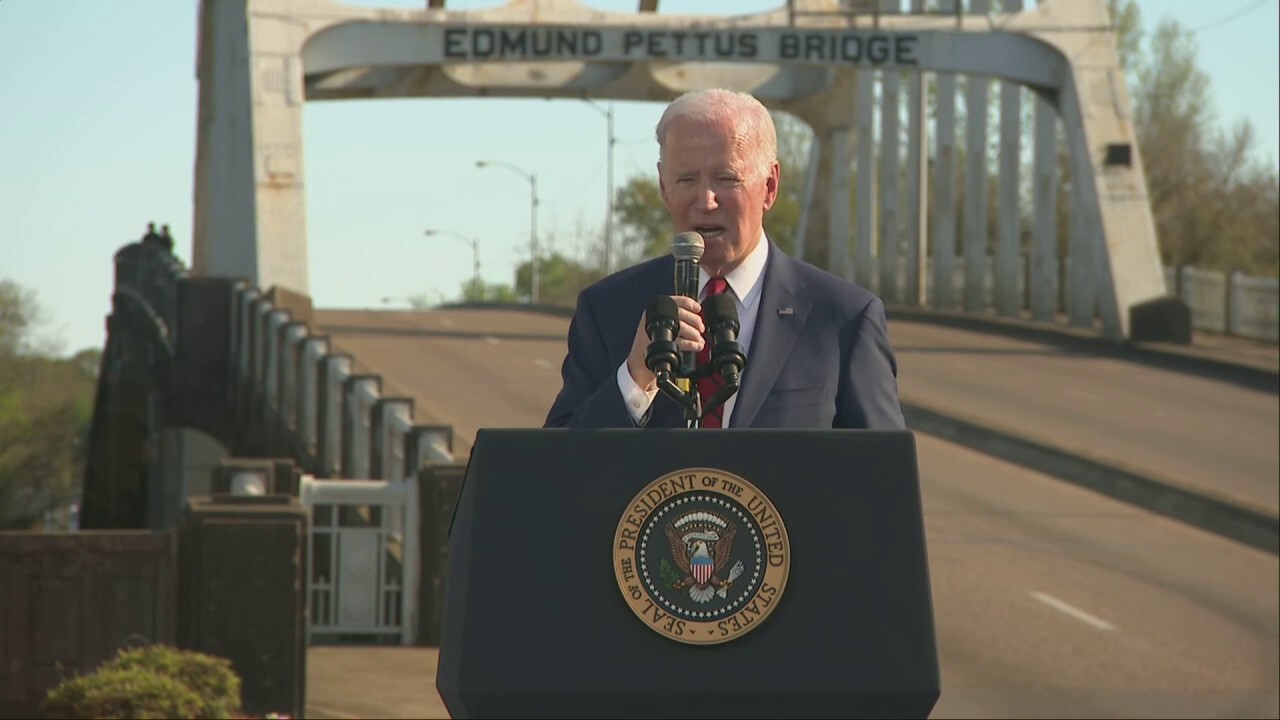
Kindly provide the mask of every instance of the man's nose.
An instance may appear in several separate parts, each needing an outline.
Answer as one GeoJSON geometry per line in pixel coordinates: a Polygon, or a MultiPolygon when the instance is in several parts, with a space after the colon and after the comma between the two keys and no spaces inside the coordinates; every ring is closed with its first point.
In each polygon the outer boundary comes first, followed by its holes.
{"type": "Polygon", "coordinates": [[[703,211],[711,211],[719,207],[714,188],[708,186],[699,189],[695,201],[696,209],[703,211]]]}

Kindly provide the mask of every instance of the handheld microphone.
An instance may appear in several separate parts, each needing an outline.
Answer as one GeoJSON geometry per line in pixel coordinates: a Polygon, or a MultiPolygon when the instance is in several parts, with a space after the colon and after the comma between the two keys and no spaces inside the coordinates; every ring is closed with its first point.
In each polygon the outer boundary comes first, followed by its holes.
{"type": "Polygon", "coordinates": [[[726,386],[739,384],[739,376],[745,366],[745,355],[741,346],[737,341],[740,325],[736,304],[728,293],[722,293],[708,298],[703,305],[703,314],[707,319],[712,345],[710,360],[712,369],[720,372],[726,386]]]}
{"type": "Polygon", "coordinates": [[[670,296],[658,295],[652,299],[646,312],[646,331],[651,341],[646,352],[646,366],[661,381],[677,368],[680,360],[675,341],[678,329],[678,306],[670,296]]]}
{"type": "MultiPolygon", "coordinates": [[[[699,263],[705,248],[704,240],[698,232],[684,232],[676,235],[671,242],[670,250],[675,260],[674,279],[675,295],[689,297],[697,300],[699,292],[699,263]]],[[[691,377],[696,369],[697,354],[693,352],[681,352],[679,368],[681,377],[691,377]]]]}

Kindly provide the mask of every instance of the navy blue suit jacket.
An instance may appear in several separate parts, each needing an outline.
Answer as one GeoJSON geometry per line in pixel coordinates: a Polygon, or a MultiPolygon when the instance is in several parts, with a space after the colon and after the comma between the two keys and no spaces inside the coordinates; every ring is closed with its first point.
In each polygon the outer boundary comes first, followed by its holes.
{"type": "MultiPolygon", "coordinates": [[[[883,303],[869,291],[784,254],[771,240],[756,324],[730,423],[731,428],[844,428],[905,429],[898,394],[895,357],[888,339],[883,303]]],[[[628,268],[598,282],[581,292],[568,334],[568,353],[562,367],[563,387],[549,411],[545,427],[634,427],[615,376],[630,352],[637,325],[653,295],[674,295],[673,259],[668,255],[628,268]]],[[[680,405],[660,392],[654,401],[646,427],[685,427],[680,405]]]]}

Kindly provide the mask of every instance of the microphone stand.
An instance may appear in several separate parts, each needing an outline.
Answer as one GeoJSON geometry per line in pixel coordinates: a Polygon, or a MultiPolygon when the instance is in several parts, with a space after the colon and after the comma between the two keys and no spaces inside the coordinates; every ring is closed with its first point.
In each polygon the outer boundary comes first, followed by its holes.
{"type": "Polygon", "coordinates": [[[714,396],[708,399],[707,405],[703,411],[704,416],[714,411],[722,405],[737,392],[740,386],[740,376],[736,373],[729,377],[724,377],[724,383],[714,396]]]}
{"type": "Polygon", "coordinates": [[[704,417],[721,406],[740,389],[740,373],[734,372],[722,376],[723,384],[716,394],[709,398],[704,408],[700,393],[695,389],[698,376],[708,375],[714,372],[710,364],[695,368],[691,374],[687,375],[676,370],[662,370],[656,373],[656,379],[659,390],[680,405],[688,428],[700,428],[704,417]]]}
{"type": "Polygon", "coordinates": [[[701,405],[701,397],[696,390],[684,389],[693,386],[688,378],[681,377],[673,381],[670,374],[666,372],[657,373],[657,383],[660,390],[683,408],[685,420],[689,428],[700,428],[703,415],[701,405]]]}

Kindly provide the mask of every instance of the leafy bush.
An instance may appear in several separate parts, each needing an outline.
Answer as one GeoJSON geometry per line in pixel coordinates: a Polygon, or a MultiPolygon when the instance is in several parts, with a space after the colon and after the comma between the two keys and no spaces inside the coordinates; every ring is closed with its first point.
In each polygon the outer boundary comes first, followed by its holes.
{"type": "Polygon", "coordinates": [[[50,716],[74,718],[131,718],[176,717],[217,719],[230,717],[240,709],[240,680],[226,659],[160,645],[151,645],[122,651],[92,674],[67,681],[49,693],[45,710],[50,716]]]}
{"type": "Polygon", "coordinates": [[[47,716],[72,719],[111,718],[191,718],[198,716],[203,704],[200,697],[189,687],[178,679],[139,668],[129,669],[111,669],[103,668],[93,673],[69,679],[48,693],[43,710],[47,716]]]}
{"type": "Polygon", "coordinates": [[[126,669],[139,668],[177,679],[192,689],[203,701],[198,717],[211,719],[224,718],[241,707],[241,681],[233,670],[229,660],[191,651],[185,651],[161,645],[152,645],[122,651],[105,666],[126,669]]]}

